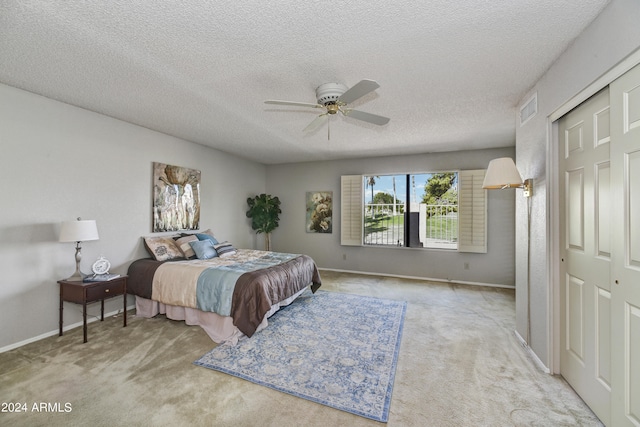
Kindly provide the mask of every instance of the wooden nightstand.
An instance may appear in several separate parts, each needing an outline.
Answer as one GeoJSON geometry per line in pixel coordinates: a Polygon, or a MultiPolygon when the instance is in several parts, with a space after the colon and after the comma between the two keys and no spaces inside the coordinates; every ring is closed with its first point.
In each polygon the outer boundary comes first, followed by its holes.
{"type": "Polygon", "coordinates": [[[104,321],[104,300],[121,295],[123,296],[123,313],[124,323],[123,327],[127,326],[127,275],[107,281],[91,282],[70,281],[64,280],[58,281],[60,289],[59,328],[59,336],[63,336],[63,301],[81,304],[83,305],[83,325],[84,343],[87,343],[87,304],[94,302],[101,301],[101,321],[104,321]]]}

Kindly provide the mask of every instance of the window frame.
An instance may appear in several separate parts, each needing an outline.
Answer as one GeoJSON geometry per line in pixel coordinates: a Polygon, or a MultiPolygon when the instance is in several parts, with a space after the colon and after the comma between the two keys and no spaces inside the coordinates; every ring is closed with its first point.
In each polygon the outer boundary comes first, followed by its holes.
{"type": "MultiPolygon", "coordinates": [[[[487,253],[487,207],[488,203],[487,190],[481,188],[486,170],[482,169],[474,170],[449,170],[458,174],[458,246],[457,250],[435,248],[431,247],[419,248],[408,246],[401,246],[406,249],[417,249],[442,250],[458,252],[487,253]]],[[[365,189],[364,176],[380,176],[384,174],[362,174],[360,175],[341,175],[341,246],[384,247],[392,248],[397,246],[386,245],[382,246],[364,244],[364,218],[365,208],[364,193],[365,189]]],[[[385,174],[383,175],[413,175],[422,173],[409,172],[401,174],[385,174]]],[[[436,172],[423,172],[426,173],[438,173],[436,172]]]]}

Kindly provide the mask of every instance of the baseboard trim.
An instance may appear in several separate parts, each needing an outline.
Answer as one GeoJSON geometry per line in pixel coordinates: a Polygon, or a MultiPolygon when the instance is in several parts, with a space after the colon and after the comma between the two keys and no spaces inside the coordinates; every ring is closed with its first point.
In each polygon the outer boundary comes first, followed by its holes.
{"type": "Polygon", "coordinates": [[[515,285],[509,285],[497,284],[478,282],[444,279],[413,276],[392,274],[371,272],[348,270],[328,268],[319,268],[317,269],[321,270],[348,273],[366,275],[389,277],[401,278],[419,280],[447,283],[490,287],[510,289],[515,289],[515,285]]]}
{"type": "MultiPolygon", "coordinates": [[[[59,334],[59,329],[55,329],[55,330],[47,332],[43,334],[0,348],[0,353],[6,352],[40,340],[48,337],[55,336],[59,334]]],[[[74,328],[83,326],[83,322],[81,321],[63,327],[63,333],[74,328]]],[[[123,311],[120,309],[105,313],[104,317],[114,316],[121,313],[123,311]]],[[[99,317],[93,316],[92,315],[90,319],[88,315],[87,324],[99,321],[99,317]]],[[[127,306],[127,311],[135,309],[135,304],[127,306]]]]}
{"type": "Polygon", "coordinates": [[[541,361],[537,355],[531,348],[518,332],[517,330],[514,330],[514,335],[521,345],[532,359],[539,369],[545,373],[550,374],[551,372],[549,368],[541,361]]]}

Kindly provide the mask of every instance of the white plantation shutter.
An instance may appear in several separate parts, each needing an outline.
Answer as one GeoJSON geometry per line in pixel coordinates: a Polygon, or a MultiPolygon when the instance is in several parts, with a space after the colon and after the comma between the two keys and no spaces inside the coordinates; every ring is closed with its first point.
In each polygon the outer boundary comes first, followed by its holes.
{"type": "Polygon", "coordinates": [[[347,175],[341,177],[341,245],[350,246],[362,246],[363,220],[363,179],[361,175],[347,175]]]}
{"type": "Polygon", "coordinates": [[[458,172],[459,188],[459,218],[458,231],[459,235],[458,250],[461,252],[468,252],[487,253],[487,190],[483,189],[482,186],[486,170],[468,170],[458,172]]]}

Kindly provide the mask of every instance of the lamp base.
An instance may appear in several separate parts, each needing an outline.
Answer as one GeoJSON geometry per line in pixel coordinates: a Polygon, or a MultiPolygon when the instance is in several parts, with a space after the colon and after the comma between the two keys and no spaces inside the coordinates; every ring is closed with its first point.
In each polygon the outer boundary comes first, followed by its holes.
{"type": "Polygon", "coordinates": [[[80,271],[80,264],[82,256],[81,253],[81,242],[77,241],[76,244],[75,261],[76,259],[76,269],[73,275],[66,279],[64,280],[71,281],[83,281],[84,279],[87,275],[86,275],[80,271]]]}
{"type": "Polygon", "coordinates": [[[79,281],[81,282],[89,275],[82,273],[77,265],[76,271],[68,278],[64,280],[69,281],[79,281]]]}

